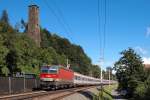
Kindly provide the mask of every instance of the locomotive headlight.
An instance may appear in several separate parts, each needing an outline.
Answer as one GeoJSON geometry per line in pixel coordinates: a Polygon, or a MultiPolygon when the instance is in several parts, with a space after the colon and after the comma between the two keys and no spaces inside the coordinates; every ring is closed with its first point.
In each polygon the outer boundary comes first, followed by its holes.
{"type": "Polygon", "coordinates": [[[53,81],[55,79],[52,78],[48,78],[48,81],[53,81]]]}
{"type": "Polygon", "coordinates": [[[41,78],[41,81],[53,81],[55,79],[51,78],[41,78]]]}

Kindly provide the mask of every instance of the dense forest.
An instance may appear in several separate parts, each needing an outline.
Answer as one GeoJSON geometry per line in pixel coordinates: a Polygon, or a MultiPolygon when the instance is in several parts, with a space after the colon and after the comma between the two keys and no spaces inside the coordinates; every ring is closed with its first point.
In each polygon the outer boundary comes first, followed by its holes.
{"type": "Polygon", "coordinates": [[[27,24],[24,20],[22,20],[14,26],[10,25],[8,14],[6,10],[5,9],[2,13],[0,20],[0,74],[6,75],[10,74],[11,75],[17,72],[34,73],[38,75],[40,71],[40,67],[44,65],[62,65],[66,68],[66,61],[68,58],[71,67],[70,68],[75,71],[86,75],[90,75],[95,77],[99,77],[100,75],[100,68],[96,65],[92,65],[91,59],[87,56],[81,46],[74,44],[71,43],[68,39],[61,37],[56,34],[54,34],[46,29],[41,27],[41,39],[42,39],[41,43],[41,47],[36,46],[36,45],[33,40],[29,38],[26,34],[26,30],[27,24]],[[18,30],[20,30],[25,30],[22,32],[18,30]]]}

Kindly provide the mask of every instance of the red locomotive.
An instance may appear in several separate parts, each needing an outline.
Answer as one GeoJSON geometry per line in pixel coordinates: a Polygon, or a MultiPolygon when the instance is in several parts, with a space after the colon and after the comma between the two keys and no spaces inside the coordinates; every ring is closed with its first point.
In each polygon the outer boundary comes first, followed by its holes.
{"type": "Polygon", "coordinates": [[[58,88],[69,87],[73,86],[73,84],[74,72],[71,70],[58,65],[55,65],[51,66],[43,66],[41,69],[40,80],[41,78],[41,87],[44,88],[44,87],[47,88],[52,88],[56,89],[58,88]]]}

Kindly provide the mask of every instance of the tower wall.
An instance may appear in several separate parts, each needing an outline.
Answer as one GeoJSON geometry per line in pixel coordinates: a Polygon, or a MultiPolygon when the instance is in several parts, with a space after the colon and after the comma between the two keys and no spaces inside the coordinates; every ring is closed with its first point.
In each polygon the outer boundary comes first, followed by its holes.
{"type": "Polygon", "coordinates": [[[39,18],[39,7],[36,5],[30,5],[29,8],[28,23],[28,29],[27,34],[30,38],[34,40],[38,47],[39,46],[40,47],[41,38],[40,33],[39,18]]]}

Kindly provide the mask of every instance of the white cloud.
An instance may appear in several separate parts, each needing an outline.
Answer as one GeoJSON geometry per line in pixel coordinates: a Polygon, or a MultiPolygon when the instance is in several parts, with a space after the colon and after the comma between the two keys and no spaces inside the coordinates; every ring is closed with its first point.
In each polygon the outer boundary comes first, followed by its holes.
{"type": "Polygon", "coordinates": [[[139,46],[138,46],[136,48],[135,46],[135,50],[140,54],[145,55],[147,54],[147,50],[146,50],[139,46]]]}
{"type": "Polygon", "coordinates": [[[146,37],[149,37],[150,35],[150,27],[147,27],[146,33],[146,37]]]}
{"type": "Polygon", "coordinates": [[[143,57],[144,64],[150,64],[150,57],[143,57]]]}

